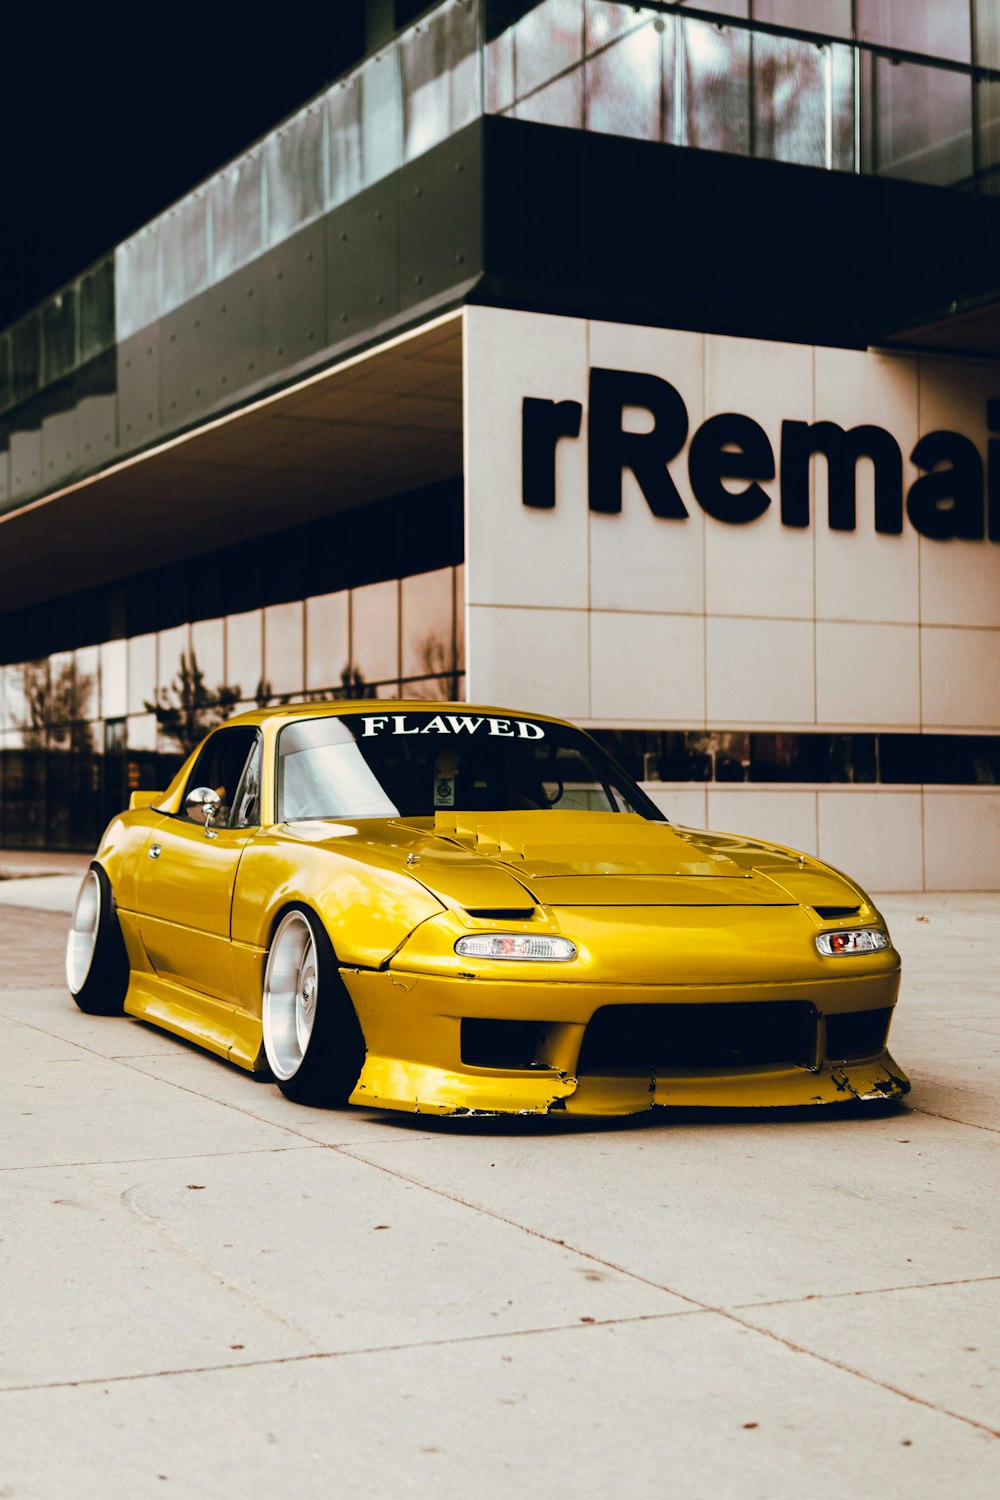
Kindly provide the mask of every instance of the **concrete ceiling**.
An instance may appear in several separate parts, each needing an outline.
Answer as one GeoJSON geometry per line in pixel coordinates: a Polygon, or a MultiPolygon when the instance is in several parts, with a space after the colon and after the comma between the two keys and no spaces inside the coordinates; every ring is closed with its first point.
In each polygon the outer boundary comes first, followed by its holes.
{"type": "Polygon", "coordinates": [[[7,612],[124,577],[455,476],[462,470],[462,315],[456,314],[153,448],[0,518],[0,597],[7,612]]]}
{"type": "Polygon", "coordinates": [[[943,317],[895,332],[881,339],[880,343],[920,349],[926,348],[944,352],[982,356],[1000,357],[1000,301],[953,312],[943,317]]]}

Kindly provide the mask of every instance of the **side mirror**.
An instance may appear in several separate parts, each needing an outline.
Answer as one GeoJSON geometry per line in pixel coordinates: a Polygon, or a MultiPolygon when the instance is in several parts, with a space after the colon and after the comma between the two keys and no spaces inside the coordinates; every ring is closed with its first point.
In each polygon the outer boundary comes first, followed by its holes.
{"type": "Polygon", "coordinates": [[[216,790],[206,787],[200,787],[192,790],[185,799],[185,813],[193,821],[204,824],[207,838],[217,836],[210,826],[212,821],[220,813],[221,801],[216,790]]]}

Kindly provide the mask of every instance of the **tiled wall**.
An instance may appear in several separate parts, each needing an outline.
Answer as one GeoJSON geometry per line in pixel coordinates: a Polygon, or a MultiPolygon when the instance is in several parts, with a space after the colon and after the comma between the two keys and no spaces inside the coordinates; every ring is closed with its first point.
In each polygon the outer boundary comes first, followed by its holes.
{"type": "MultiPolygon", "coordinates": [[[[627,470],[620,515],[592,513],[587,504],[587,404],[589,368],[599,366],[657,374],[681,391],[693,432],[709,415],[736,410],[760,422],[778,455],[782,420],[877,423],[894,434],[904,454],[904,493],[919,472],[907,458],[919,436],[940,428],[962,432],[987,453],[986,400],[1000,396],[1000,373],[988,362],[802,346],[476,308],[465,309],[468,697],[552,712],[594,725],[631,727],[1000,732],[1000,545],[986,541],[929,541],[905,520],[902,536],[874,531],[871,465],[858,464],[857,530],[832,532],[827,519],[825,463],[814,463],[811,526],[802,530],[780,525],[777,481],[766,485],[773,505],[754,523],[730,526],[705,515],[689,490],[686,448],[669,467],[690,514],[683,522],[656,518],[627,470]],[[585,408],[580,437],[557,445],[555,508],[534,510],[521,504],[521,407],[524,396],[577,401],[585,408]]],[[[876,888],[1000,886],[1000,791],[757,787],[677,788],[678,819],[781,838],[854,870],[876,888]]],[[[626,411],[626,427],[649,428],[649,413],[626,411]]]]}

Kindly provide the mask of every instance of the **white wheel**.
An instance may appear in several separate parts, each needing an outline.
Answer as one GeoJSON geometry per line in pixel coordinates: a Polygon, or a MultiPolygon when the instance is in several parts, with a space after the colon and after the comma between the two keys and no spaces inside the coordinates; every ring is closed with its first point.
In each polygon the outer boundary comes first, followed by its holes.
{"type": "Polygon", "coordinates": [[[302,912],[292,910],[282,920],[275,933],[266,968],[263,998],[263,1034],[265,1051],[270,1068],[279,1082],[294,1078],[304,1061],[315,1025],[319,983],[318,960],[315,941],[310,923],[302,912]]]}
{"type": "Polygon", "coordinates": [[[94,870],[90,870],[85,877],[78,894],[67,939],[66,956],[66,979],[71,994],[76,997],[82,991],[90,973],[97,945],[101,914],[102,898],[101,886],[94,870]]]}
{"type": "Polygon", "coordinates": [[[122,1013],[129,982],[129,964],[110,882],[105,870],[95,863],[86,874],[79,890],[67,938],[65,970],[68,988],[78,1007],[88,1014],[113,1015],[122,1013]]]}

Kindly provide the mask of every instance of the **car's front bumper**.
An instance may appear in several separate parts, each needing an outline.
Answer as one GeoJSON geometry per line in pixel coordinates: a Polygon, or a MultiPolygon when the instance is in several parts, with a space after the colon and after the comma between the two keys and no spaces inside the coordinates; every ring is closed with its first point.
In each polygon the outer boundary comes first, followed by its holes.
{"type": "Polygon", "coordinates": [[[351,1103],[432,1114],[567,1112],[588,1115],[629,1114],[657,1105],[782,1106],[893,1099],[907,1092],[910,1084],[880,1041],[870,1057],[831,1057],[828,1041],[828,1017],[892,1010],[899,984],[898,967],[889,972],[841,974],[819,981],[714,985],[612,985],[516,978],[506,982],[393,971],[341,970],[365,1035],[368,1054],[351,1103]],[[581,1050],[593,1015],[602,1007],[711,1007],[718,1010],[720,1036],[725,1037],[727,1006],[781,1008],[786,1004],[810,1011],[815,1020],[807,1055],[756,1060],[716,1061],[698,1068],[647,1064],[618,1050],[612,1063],[581,1050]],[[517,1067],[475,1065],[463,1059],[462,1021],[469,1018],[541,1024],[537,1053],[517,1067]]]}

